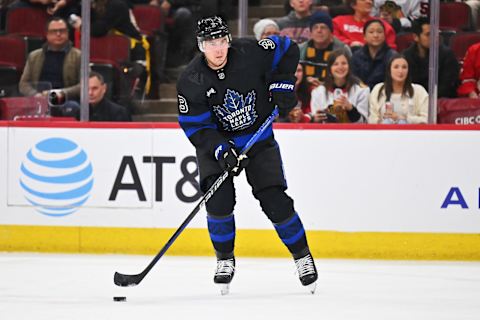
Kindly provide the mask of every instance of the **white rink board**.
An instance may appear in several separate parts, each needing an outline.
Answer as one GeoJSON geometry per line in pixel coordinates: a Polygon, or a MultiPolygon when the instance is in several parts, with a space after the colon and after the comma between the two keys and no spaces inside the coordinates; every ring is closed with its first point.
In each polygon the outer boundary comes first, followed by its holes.
{"type": "MultiPolygon", "coordinates": [[[[475,169],[480,157],[480,131],[393,130],[307,130],[275,129],[283,156],[285,171],[289,186],[288,193],[294,198],[297,211],[301,214],[305,226],[310,230],[475,233],[480,232],[480,219],[479,200],[480,175],[475,169]],[[440,208],[451,188],[458,188],[451,200],[457,200],[460,191],[467,209],[453,203],[444,209],[440,208]]],[[[181,170],[195,171],[194,150],[180,129],[38,128],[0,127],[0,224],[15,225],[105,226],[118,227],[177,227],[194,207],[197,201],[185,202],[180,199],[177,184],[183,185],[181,194],[189,198],[196,192],[189,182],[183,184],[184,175],[181,170]],[[25,192],[19,182],[22,176],[20,168],[29,150],[38,143],[53,137],[71,140],[84,150],[92,166],[94,182],[87,201],[74,213],[59,218],[40,214],[25,198],[25,192]],[[121,164],[126,158],[130,161],[121,182],[126,185],[133,183],[132,162],[138,174],[145,199],[141,201],[136,190],[119,190],[115,200],[109,200],[121,164]],[[190,160],[186,168],[182,168],[186,160],[190,160]]],[[[237,193],[236,222],[239,229],[271,229],[271,223],[265,218],[243,175],[237,181],[237,193]]],[[[191,223],[192,227],[205,227],[205,213],[201,212],[191,223]]]]}

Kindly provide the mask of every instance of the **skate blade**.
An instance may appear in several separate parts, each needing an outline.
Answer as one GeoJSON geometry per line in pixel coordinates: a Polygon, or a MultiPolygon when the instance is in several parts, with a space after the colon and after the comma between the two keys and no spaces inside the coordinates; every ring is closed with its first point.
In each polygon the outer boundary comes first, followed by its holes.
{"type": "Polygon", "coordinates": [[[307,286],[308,289],[311,294],[315,294],[316,286],[317,286],[316,282],[314,282],[308,285],[307,286]]]}
{"type": "Polygon", "coordinates": [[[221,295],[225,295],[229,294],[229,284],[218,284],[218,287],[219,285],[221,295]]]}

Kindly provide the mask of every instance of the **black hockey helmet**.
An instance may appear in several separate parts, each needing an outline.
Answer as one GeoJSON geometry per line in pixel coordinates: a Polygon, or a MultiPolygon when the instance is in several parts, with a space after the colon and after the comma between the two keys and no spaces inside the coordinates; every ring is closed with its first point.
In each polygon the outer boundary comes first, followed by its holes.
{"type": "Polygon", "coordinates": [[[210,39],[215,39],[227,36],[229,41],[231,41],[231,35],[229,31],[228,27],[224,20],[221,17],[215,16],[204,18],[198,21],[196,35],[199,42],[210,39]]]}

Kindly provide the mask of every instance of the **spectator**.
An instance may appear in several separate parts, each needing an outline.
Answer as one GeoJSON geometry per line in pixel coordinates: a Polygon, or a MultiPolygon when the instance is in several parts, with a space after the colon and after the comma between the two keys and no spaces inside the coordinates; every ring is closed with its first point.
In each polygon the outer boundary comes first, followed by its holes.
{"type": "Polygon", "coordinates": [[[78,8],[77,7],[79,4],[77,0],[19,0],[15,1],[6,1],[11,3],[8,5],[9,9],[29,7],[38,8],[44,9],[49,15],[61,17],[67,20],[69,15],[74,12],[77,12],[78,8]]]}
{"type": "Polygon", "coordinates": [[[397,32],[408,31],[412,26],[412,21],[422,16],[422,0],[397,0],[393,1],[389,0],[374,0],[374,5],[372,15],[383,19],[392,25],[397,32]]]}
{"type": "Polygon", "coordinates": [[[255,24],[253,28],[254,34],[256,39],[259,40],[263,39],[271,35],[278,35],[279,33],[279,28],[277,24],[274,20],[268,19],[261,19],[255,24]]]}
{"type": "Polygon", "coordinates": [[[385,82],[377,84],[372,91],[370,98],[370,114],[368,122],[375,124],[379,123],[388,124],[416,124],[428,122],[428,94],[422,86],[417,84],[412,84],[409,71],[410,69],[407,61],[403,55],[399,54],[395,54],[390,60],[387,67],[385,82]]]}
{"type": "Polygon", "coordinates": [[[88,92],[89,96],[89,115],[90,121],[131,121],[131,118],[126,108],[111,101],[105,96],[107,90],[107,86],[102,75],[96,72],[90,72],[89,79],[89,88],[88,92]]]}
{"type": "Polygon", "coordinates": [[[197,43],[194,36],[196,28],[196,21],[203,17],[215,15],[220,15],[227,19],[233,19],[236,14],[234,7],[234,0],[132,0],[136,3],[140,3],[145,1],[151,5],[159,6],[165,16],[174,23],[166,24],[166,29],[168,36],[168,48],[166,62],[167,66],[174,68],[187,64],[197,52],[197,43]]]}
{"type": "MultiPolygon", "coordinates": [[[[132,70],[139,70],[138,75],[141,78],[140,91],[144,90],[149,93],[151,81],[150,74],[150,58],[149,51],[150,45],[146,37],[140,33],[131,20],[130,10],[127,4],[124,0],[95,0],[92,6],[91,21],[91,36],[96,37],[101,37],[111,33],[121,34],[126,36],[131,40],[130,62],[135,63],[137,68],[132,68],[132,70]]],[[[82,19],[78,16],[73,25],[77,30],[80,30],[82,19]]]]}
{"type": "Polygon", "coordinates": [[[280,29],[280,35],[287,36],[299,44],[307,41],[310,37],[310,31],[309,27],[310,21],[310,17],[312,14],[312,0],[290,0],[290,4],[293,9],[289,14],[277,20],[277,23],[280,29]]]}
{"type": "MultiPolygon", "coordinates": [[[[339,15],[346,14],[350,14],[354,11],[346,4],[346,0],[312,0],[314,9],[323,11],[327,13],[332,17],[339,15]]],[[[285,14],[289,14],[293,9],[290,4],[290,0],[285,0],[284,3],[285,14]]]]}
{"type": "MultiPolygon", "coordinates": [[[[166,26],[168,37],[168,46],[166,64],[170,67],[178,67],[187,64],[193,57],[196,52],[196,48],[197,44],[194,35],[196,26],[195,22],[201,14],[202,5],[200,0],[154,0],[150,3],[157,3],[165,16],[172,20],[174,23],[166,26]]],[[[209,7],[211,6],[204,3],[202,6],[209,7]]],[[[212,1],[203,1],[208,3],[209,5],[212,1]]]]}
{"type": "Polygon", "coordinates": [[[380,20],[370,20],[365,24],[364,31],[364,35],[366,44],[361,48],[354,52],[352,59],[352,65],[353,73],[357,76],[372,89],[376,84],[384,81],[386,65],[395,52],[393,49],[391,49],[385,41],[385,34],[384,23],[380,20]]]}
{"type": "MultiPolygon", "coordinates": [[[[420,18],[415,20],[412,26],[412,31],[414,34],[414,43],[408,48],[402,51],[407,60],[411,69],[416,71],[412,75],[412,82],[422,85],[428,91],[429,69],[429,57],[430,35],[430,21],[426,18],[420,18]]],[[[438,72],[438,97],[455,97],[458,84],[459,74],[459,64],[452,50],[441,43],[439,47],[438,72]]]]}
{"type": "Polygon", "coordinates": [[[355,76],[354,76],[350,67],[350,57],[347,51],[341,49],[332,52],[327,61],[327,75],[324,84],[314,89],[312,93],[311,107],[314,114],[313,118],[313,122],[365,123],[368,116],[368,111],[369,89],[355,76]]]}
{"type": "Polygon", "coordinates": [[[322,83],[326,75],[326,62],[329,55],[333,50],[340,49],[345,49],[350,56],[351,54],[350,48],[333,36],[333,27],[331,18],[328,14],[319,11],[312,15],[310,21],[310,35],[311,39],[303,43],[299,46],[300,52],[300,59],[305,65],[305,76],[307,79],[308,83],[316,87],[322,83]]]}
{"type": "MultiPolygon", "coordinates": [[[[375,18],[371,16],[372,7],[373,3],[372,0],[352,0],[351,5],[354,11],[354,15],[346,15],[338,16],[333,19],[334,31],[334,35],[346,44],[353,48],[353,47],[357,48],[365,44],[364,33],[364,27],[367,22],[375,18]]],[[[386,41],[390,48],[396,49],[396,45],[395,41],[396,35],[392,26],[388,23],[384,23],[385,36],[386,41]]]]}
{"type": "Polygon", "coordinates": [[[70,106],[79,106],[78,102],[80,95],[80,76],[81,54],[80,50],[74,48],[68,37],[68,30],[67,23],[63,18],[57,17],[53,17],[46,23],[46,42],[42,48],[32,51],[28,56],[24,70],[19,82],[19,87],[20,93],[26,96],[47,96],[51,89],[56,89],[55,92],[57,102],[64,101],[70,106]],[[49,84],[43,88],[42,84],[49,84]]]}
{"type": "Polygon", "coordinates": [[[332,18],[337,16],[340,15],[344,15],[353,14],[353,9],[347,4],[348,0],[317,0],[317,6],[315,7],[328,13],[332,18]]]}
{"type": "Polygon", "coordinates": [[[304,76],[304,69],[303,65],[299,63],[296,70],[295,74],[296,80],[295,86],[296,96],[298,101],[297,105],[289,112],[288,116],[288,120],[293,123],[306,123],[311,122],[312,118],[310,103],[311,98],[311,94],[310,87],[306,81],[306,79],[304,76]]]}
{"type": "Polygon", "coordinates": [[[462,70],[460,74],[460,79],[461,83],[457,90],[458,95],[462,97],[466,97],[478,99],[479,97],[480,70],[480,43],[477,43],[471,46],[470,46],[466,53],[463,64],[462,70]]]}

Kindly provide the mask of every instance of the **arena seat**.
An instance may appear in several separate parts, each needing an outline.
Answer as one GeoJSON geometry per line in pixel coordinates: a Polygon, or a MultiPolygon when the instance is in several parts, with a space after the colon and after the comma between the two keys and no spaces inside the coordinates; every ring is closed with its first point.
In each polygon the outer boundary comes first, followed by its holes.
{"type": "Polygon", "coordinates": [[[10,97],[6,98],[0,98],[0,120],[13,120],[17,117],[24,116],[43,116],[47,113],[48,107],[48,102],[46,97],[10,97]]]}
{"type": "Polygon", "coordinates": [[[395,40],[397,47],[397,51],[400,52],[401,52],[409,47],[414,41],[414,33],[412,33],[408,32],[410,33],[405,33],[397,34],[396,36],[396,40],[395,40]]]}
{"type": "Polygon", "coordinates": [[[153,35],[155,31],[159,31],[163,30],[164,17],[162,12],[158,6],[146,5],[135,5],[133,8],[133,13],[136,19],[137,24],[141,32],[149,37],[153,35]]]}
{"type": "Polygon", "coordinates": [[[11,35],[0,36],[0,97],[14,96],[18,95],[18,83],[25,64],[26,48],[25,40],[19,36],[11,35]]]}
{"type": "Polygon", "coordinates": [[[90,42],[90,60],[92,70],[99,72],[103,76],[108,87],[107,96],[113,98],[114,100],[119,99],[129,95],[130,84],[126,83],[125,75],[128,71],[130,58],[130,41],[126,36],[118,35],[107,35],[102,37],[91,37],[90,42]]]}
{"type": "Polygon", "coordinates": [[[12,34],[18,34],[23,36],[27,36],[38,37],[44,38],[45,34],[45,26],[48,19],[48,15],[44,9],[36,8],[14,8],[7,11],[6,25],[6,29],[7,33],[12,34]]]}
{"type": "Polygon", "coordinates": [[[462,2],[440,2],[440,19],[439,24],[440,30],[464,31],[472,31],[472,15],[470,7],[466,3],[462,2]]]}
{"type": "Polygon", "coordinates": [[[480,42],[480,32],[460,32],[453,35],[450,39],[450,47],[453,51],[458,61],[462,62],[469,47],[474,44],[480,42]]]}
{"type": "Polygon", "coordinates": [[[45,26],[48,20],[48,15],[44,9],[34,8],[14,8],[7,11],[6,24],[6,33],[11,34],[20,35],[24,37],[27,42],[27,53],[39,48],[40,48],[45,40],[45,26]]]}
{"type": "Polygon", "coordinates": [[[126,36],[118,35],[107,35],[102,37],[91,37],[90,42],[90,61],[92,62],[109,63],[116,67],[120,68],[122,65],[130,60],[130,40],[126,36]]]}

